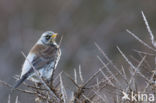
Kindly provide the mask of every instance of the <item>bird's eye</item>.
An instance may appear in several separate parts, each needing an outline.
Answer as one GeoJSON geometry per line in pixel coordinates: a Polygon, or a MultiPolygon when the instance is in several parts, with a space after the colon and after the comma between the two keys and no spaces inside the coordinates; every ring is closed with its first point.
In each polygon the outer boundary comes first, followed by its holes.
{"type": "Polygon", "coordinates": [[[50,36],[48,34],[46,37],[46,40],[49,40],[50,38],[50,36]]]}

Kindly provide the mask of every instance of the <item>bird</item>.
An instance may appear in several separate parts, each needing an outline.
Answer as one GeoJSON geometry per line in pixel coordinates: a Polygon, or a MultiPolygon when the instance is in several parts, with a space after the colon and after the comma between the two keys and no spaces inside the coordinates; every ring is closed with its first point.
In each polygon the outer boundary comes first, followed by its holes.
{"type": "Polygon", "coordinates": [[[31,49],[26,58],[22,67],[22,70],[20,78],[17,81],[13,87],[14,89],[18,87],[26,80],[30,80],[36,83],[40,83],[41,81],[37,74],[34,70],[34,68],[38,71],[39,75],[45,80],[48,81],[50,80],[54,69],[56,69],[58,63],[60,59],[61,54],[61,50],[59,45],[56,42],[56,38],[58,34],[52,31],[48,31],[44,32],[36,43],[31,49]]]}

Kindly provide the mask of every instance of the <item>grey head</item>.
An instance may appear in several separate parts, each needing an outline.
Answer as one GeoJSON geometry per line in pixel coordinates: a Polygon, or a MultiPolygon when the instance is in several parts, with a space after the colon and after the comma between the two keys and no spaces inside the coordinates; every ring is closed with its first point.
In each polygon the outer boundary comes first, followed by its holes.
{"type": "Polygon", "coordinates": [[[55,40],[58,34],[52,31],[47,31],[43,33],[37,43],[40,44],[46,44],[46,45],[50,44],[55,43],[55,40]]]}

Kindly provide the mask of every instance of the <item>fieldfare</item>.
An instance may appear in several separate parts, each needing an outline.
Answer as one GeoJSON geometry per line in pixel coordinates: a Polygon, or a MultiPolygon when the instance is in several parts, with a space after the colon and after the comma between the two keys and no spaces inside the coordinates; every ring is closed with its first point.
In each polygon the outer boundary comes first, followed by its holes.
{"type": "Polygon", "coordinates": [[[36,83],[37,83],[41,82],[33,68],[34,67],[39,73],[41,77],[45,80],[49,81],[51,77],[54,69],[55,69],[57,65],[61,55],[61,51],[58,44],[57,44],[55,40],[57,35],[58,34],[51,31],[47,31],[42,34],[40,38],[37,42],[32,48],[29,53],[26,60],[25,61],[23,65],[21,74],[20,78],[14,86],[14,88],[16,88],[27,79],[32,81],[36,83]],[[33,64],[33,67],[32,66],[33,64]]]}

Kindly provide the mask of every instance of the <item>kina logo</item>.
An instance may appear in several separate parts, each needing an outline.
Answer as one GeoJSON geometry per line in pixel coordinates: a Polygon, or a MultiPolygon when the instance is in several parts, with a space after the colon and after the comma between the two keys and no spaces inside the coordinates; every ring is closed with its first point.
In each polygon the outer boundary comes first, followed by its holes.
{"type": "Polygon", "coordinates": [[[123,95],[122,100],[125,100],[137,102],[154,102],[155,100],[155,95],[154,94],[146,93],[137,92],[137,93],[132,91],[131,93],[127,93],[123,91],[122,93],[123,95]]]}

